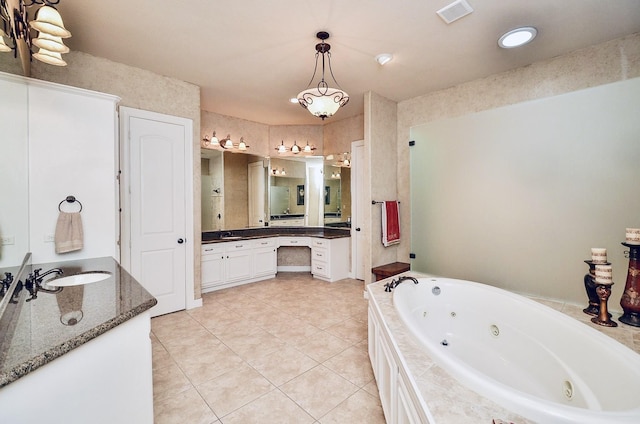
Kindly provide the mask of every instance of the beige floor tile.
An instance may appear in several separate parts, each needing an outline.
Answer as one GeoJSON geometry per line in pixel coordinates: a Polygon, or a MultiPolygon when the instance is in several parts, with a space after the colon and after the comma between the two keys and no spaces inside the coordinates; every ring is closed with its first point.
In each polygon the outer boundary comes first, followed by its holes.
{"type": "Polygon", "coordinates": [[[332,370],[358,387],[362,387],[374,379],[370,361],[367,352],[355,346],[347,349],[335,356],[324,362],[323,365],[332,370]]]}
{"type": "Polygon", "coordinates": [[[281,340],[269,333],[259,328],[258,330],[249,334],[226,338],[223,338],[223,342],[233,351],[247,361],[251,361],[268,354],[284,346],[285,342],[281,340]]]}
{"type": "Polygon", "coordinates": [[[320,365],[279,387],[280,389],[311,415],[317,419],[323,416],[334,408],[358,390],[356,386],[349,382],[332,371],[321,365],[320,365]]]}
{"type": "Polygon", "coordinates": [[[385,419],[379,399],[363,390],[360,390],[351,396],[319,420],[319,424],[333,424],[356,423],[379,424],[385,424],[385,419]]]}
{"type": "Polygon", "coordinates": [[[153,342],[152,345],[152,363],[154,371],[160,368],[164,368],[174,363],[173,359],[167,350],[158,342],[153,342]]]}
{"type": "Polygon", "coordinates": [[[192,354],[193,355],[197,354],[203,350],[211,349],[222,344],[220,340],[208,331],[201,327],[199,329],[183,334],[181,338],[176,337],[163,342],[162,344],[171,355],[175,357],[192,354]]]}
{"type": "Polygon", "coordinates": [[[277,278],[209,293],[203,294],[203,307],[153,318],[151,339],[153,348],[155,423],[233,424],[270,423],[377,423],[381,415],[375,382],[371,374],[367,352],[366,321],[367,311],[362,282],[349,279],[331,283],[312,278],[309,273],[280,273],[277,278]],[[375,401],[372,405],[366,395],[375,401]],[[326,366],[318,364],[326,361],[326,366]]]}
{"type": "Polygon", "coordinates": [[[351,318],[334,325],[326,329],[326,331],[351,343],[352,344],[358,343],[367,338],[367,326],[366,322],[361,322],[351,318]]]}
{"type": "Polygon", "coordinates": [[[318,365],[318,363],[304,354],[291,347],[286,346],[250,362],[251,365],[274,385],[279,386],[318,365]]]}
{"type": "Polygon", "coordinates": [[[243,407],[224,417],[224,424],[297,424],[314,423],[315,419],[308,414],[294,402],[277,389],[276,389],[243,407]]]}
{"type": "Polygon", "coordinates": [[[371,381],[363,387],[363,390],[367,391],[368,393],[377,398],[379,397],[379,392],[375,379],[371,381]]]}
{"type": "Polygon", "coordinates": [[[258,372],[247,364],[200,385],[196,386],[198,391],[218,417],[222,418],[226,415],[251,402],[272,390],[274,386],[258,372]]]}
{"type": "Polygon", "coordinates": [[[279,326],[273,326],[269,333],[275,336],[289,344],[295,346],[301,345],[306,343],[309,337],[311,337],[321,331],[320,329],[299,319],[290,319],[292,320],[282,321],[279,326]]]}
{"type": "Polygon", "coordinates": [[[176,395],[192,387],[191,383],[180,369],[174,362],[170,365],[153,371],[153,386],[154,400],[162,399],[176,395]]]}
{"type": "Polygon", "coordinates": [[[179,366],[193,385],[198,385],[231,371],[240,368],[244,366],[244,360],[224,345],[219,345],[207,350],[203,350],[195,354],[186,354],[176,357],[176,361],[179,366]]]}
{"type": "Polygon", "coordinates": [[[186,423],[193,424],[211,424],[217,422],[217,418],[206,403],[194,388],[189,389],[174,396],[168,397],[154,403],[154,424],[182,424],[186,423]]]}
{"type": "Polygon", "coordinates": [[[299,350],[318,362],[323,362],[341,352],[349,347],[350,343],[325,331],[321,331],[308,338],[306,343],[296,347],[299,350]]]}

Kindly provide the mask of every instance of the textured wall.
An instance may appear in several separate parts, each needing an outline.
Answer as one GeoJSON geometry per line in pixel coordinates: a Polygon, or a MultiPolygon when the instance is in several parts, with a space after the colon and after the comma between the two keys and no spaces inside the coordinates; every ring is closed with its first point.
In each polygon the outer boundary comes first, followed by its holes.
{"type": "MultiPolygon", "coordinates": [[[[370,228],[368,232],[370,251],[365,262],[365,284],[376,280],[371,273],[371,268],[396,261],[398,256],[398,245],[383,247],[381,240],[381,205],[371,205],[371,201],[396,200],[398,190],[396,185],[397,167],[397,133],[397,104],[375,93],[368,93],[365,97],[365,162],[368,157],[368,170],[365,171],[365,175],[369,175],[369,193],[363,199],[365,214],[368,218],[369,225],[365,224],[365,228],[370,228]]],[[[403,239],[409,239],[409,233],[400,234],[403,239]]]]}

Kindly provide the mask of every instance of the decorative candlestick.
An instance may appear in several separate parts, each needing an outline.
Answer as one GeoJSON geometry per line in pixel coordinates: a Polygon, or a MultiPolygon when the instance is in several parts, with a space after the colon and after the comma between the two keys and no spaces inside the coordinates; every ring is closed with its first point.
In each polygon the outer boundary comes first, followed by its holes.
{"type": "MultiPolygon", "coordinates": [[[[584,276],[584,281],[585,289],[588,297],[589,305],[582,311],[589,315],[595,316],[599,315],[600,309],[600,300],[596,290],[597,285],[595,281],[595,269],[596,265],[602,264],[606,265],[610,265],[612,263],[606,261],[602,262],[596,262],[592,260],[583,261],[589,265],[589,273],[584,276]]],[[[611,317],[610,312],[607,316],[611,317]]]]}
{"type": "Polygon", "coordinates": [[[619,319],[623,323],[633,326],[640,327],[640,242],[638,242],[636,236],[638,233],[628,231],[633,229],[627,229],[627,241],[621,244],[630,248],[629,253],[629,267],[624,291],[620,303],[624,313],[619,319]],[[630,241],[628,236],[632,236],[630,241]]]}
{"type": "Polygon", "coordinates": [[[607,302],[611,294],[611,286],[613,285],[612,278],[612,267],[608,264],[597,264],[595,267],[595,280],[596,288],[595,290],[599,300],[599,310],[598,315],[593,317],[591,321],[596,324],[608,327],[616,327],[618,324],[611,320],[608,311],[607,302]]]}
{"type": "Polygon", "coordinates": [[[599,325],[609,327],[617,327],[617,323],[611,320],[607,308],[607,301],[611,294],[611,287],[613,284],[612,282],[605,284],[596,282],[596,292],[600,300],[599,314],[591,319],[592,322],[599,325]]]}

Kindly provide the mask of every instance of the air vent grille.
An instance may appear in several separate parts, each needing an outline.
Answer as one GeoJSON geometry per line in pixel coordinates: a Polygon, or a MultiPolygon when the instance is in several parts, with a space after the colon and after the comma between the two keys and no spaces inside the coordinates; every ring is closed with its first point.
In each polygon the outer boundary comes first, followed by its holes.
{"type": "Polygon", "coordinates": [[[449,24],[473,12],[473,10],[466,0],[458,0],[444,7],[436,12],[447,24],[449,24]]]}

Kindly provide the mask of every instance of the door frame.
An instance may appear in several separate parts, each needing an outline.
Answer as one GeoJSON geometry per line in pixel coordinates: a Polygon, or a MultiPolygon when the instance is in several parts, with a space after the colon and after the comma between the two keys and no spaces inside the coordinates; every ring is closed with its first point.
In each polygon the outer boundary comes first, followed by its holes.
{"type": "Polygon", "coordinates": [[[194,149],[193,142],[193,123],[191,119],[174,116],[122,106],[119,107],[120,137],[119,147],[120,153],[119,184],[120,209],[120,263],[127,270],[131,269],[131,215],[130,182],[130,128],[129,124],[130,118],[137,118],[151,120],[183,126],[185,131],[185,143],[184,147],[185,161],[184,165],[185,179],[185,228],[186,244],[192,248],[185,249],[185,301],[186,309],[191,309],[202,305],[202,298],[196,299],[195,294],[194,268],[195,264],[195,248],[200,249],[200,241],[195,239],[194,224],[194,182],[193,171],[194,167],[193,160],[194,149]],[[189,237],[194,237],[191,241],[189,237]]]}
{"type": "MultiPolygon", "coordinates": [[[[363,239],[365,229],[363,216],[365,207],[364,202],[364,191],[358,189],[358,183],[363,177],[363,164],[356,153],[356,149],[363,149],[360,151],[364,152],[364,140],[359,140],[351,142],[351,275],[353,279],[358,279],[358,261],[364,261],[363,253],[358,248],[358,239],[363,239]],[[355,229],[360,227],[360,235],[358,236],[355,229]]],[[[365,280],[366,270],[366,266],[363,271],[362,280],[365,280]]]]}

